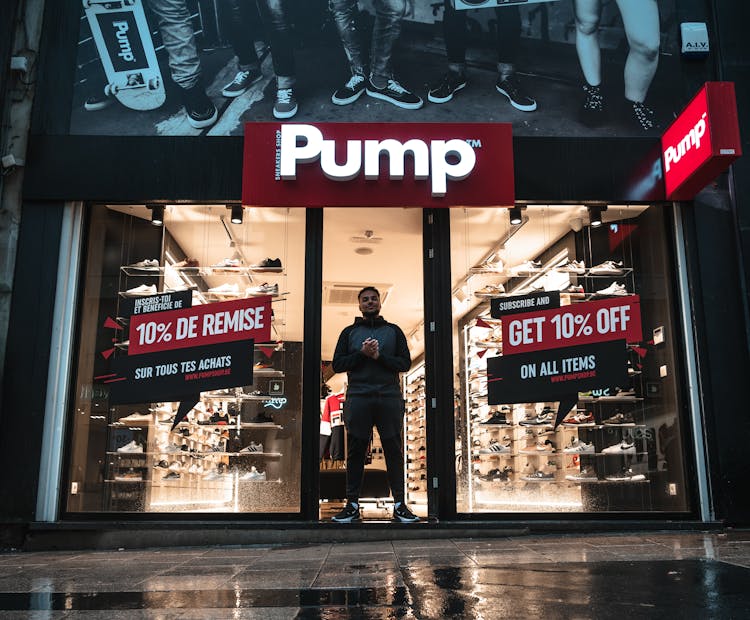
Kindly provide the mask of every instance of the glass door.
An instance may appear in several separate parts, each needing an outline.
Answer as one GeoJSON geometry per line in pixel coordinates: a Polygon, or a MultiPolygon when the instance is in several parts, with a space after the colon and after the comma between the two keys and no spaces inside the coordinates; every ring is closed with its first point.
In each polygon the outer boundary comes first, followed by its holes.
{"type": "MultiPolygon", "coordinates": [[[[326,208],[324,212],[321,367],[320,482],[320,517],[325,520],[340,510],[347,498],[346,480],[347,450],[344,422],[347,394],[369,392],[376,394],[391,378],[360,377],[357,370],[336,372],[332,363],[337,344],[343,331],[361,317],[359,293],[366,287],[374,287],[378,292],[381,306],[380,315],[386,322],[396,325],[403,334],[410,354],[411,363],[400,372],[389,369],[396,381],[402,414],[398,421],[399,467],[389,476],[386,462],[393,428],[388,421],[384,422],[389,437],[380,438],[376,424],[367,444],[363,477],[358,493],[364,519],[390,518],[392,507],[391,483],[397,486],[410,507],[418,516],[427,516],[426,471],[427,464],[424,386],[424,335],[422,233],[422,209],[326,208]],[[376,381],[369,389],[370,380],[376,381]]],[[[377,407],[367,414],[376,418],[384,413],[377,407]]]]}

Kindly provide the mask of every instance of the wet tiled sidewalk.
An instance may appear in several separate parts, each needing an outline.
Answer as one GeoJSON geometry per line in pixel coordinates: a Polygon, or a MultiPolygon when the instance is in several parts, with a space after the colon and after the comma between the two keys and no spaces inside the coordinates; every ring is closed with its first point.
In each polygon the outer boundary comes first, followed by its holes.
{"type": "Polygon", "coordinates": [[[643,534],[571,536],[550,535],[501,538],[317,544],[301,546],[265,546],[155,549],[130,551],[0,553],[0,618],[190,618],[332,618],[676,618],[750,618],[750,532],[710,533],[647,533],[643,534]]]}

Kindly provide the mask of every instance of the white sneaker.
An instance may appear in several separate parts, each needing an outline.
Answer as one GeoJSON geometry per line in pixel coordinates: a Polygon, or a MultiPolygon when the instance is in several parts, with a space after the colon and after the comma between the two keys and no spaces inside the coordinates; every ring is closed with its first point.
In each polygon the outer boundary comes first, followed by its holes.
{"type": "Polygon", "coordinates": [[[490,441],[488,446],[479,450],[479,454],[494,454],[509,453],[511,450],[510,446],[501,444],[494,439],[490,441]]]}
{"type": "Polygon", "coordinates": [[[568,273],[572,273],[580,275],[584,274],[586,270],[586,267],[583,261],[577,261],[573,260],[568,262],[565,266],[558,268],[558,271],[568,273]]]}
{"type": "Polygon", "coordinates": [[[623,440],[621,443],[610,446],[602,450],[602,454],[636,454],[634,443],[623,440]]]}
{"type": "Polygon", "coordinates": [[[209,293],[213,293],[218,295],[233,296],[239,296],[239,288],[237,284],[233,284],[225,283],[225,284],[215,287],[207,289],[209,293]]]}
{"type": "Polygon", "coordinates": [[[168,444],[159,447],[159,453],[169,454],[182,452],[181,447],[174,444],[168,444]]]}
{"type": "Polygon", "coordinates": [[[152,420],[152,416],[149,414],[142,414],[138,412],[135,412],[125,417],[121,418],[116,422],[127,424],[150,424],[152,420]]]}
{"type": "Polygon", "coordinates": [[[250,471],[246,473],[238,479],[243,480],[264,481],[267,479],[266,472],[258,472],[255,466],[252,466],[250,471]]]}
{"type": "Polygon", "coordinates": [[[488,285],[482,288],[475,291],[474,295],[478,297],[492,297],[502,295],[505,293],[505,287],[501,284],[496,285],[488,285]]]}
{"type": "Polygon", "coordinates": [[[629,294],[626,289],[625,286],[615,282],[610,285],[610,286],[595,292],[599,295],[622,296],[626,296],[629,294]]]}
{"type": "Polygon", "coordinates": [[[137,444],[134,440],[117,449],[117,453],[143,453],[143,445],[137,444]]]}
{"type": "Polygon", "coordinates": [[[154,259],[145,259],[127,266],[130,268],[146,271],[158,271],[160,266],[158,260],[154,259]]]}
{"type": "Polygon", "coordinates": [[[260,295],[267,295],[278,296],[279,292],[278,283],[271,285],[267,283],[264,283],[258,286],[246,288],[245,292],[247,296],[260,295]]]}
{"type": "Polygon", "coordinates": [[[169,468],[168,466],[169,471],[180,472],[182,469],[180,462],[175,461],[171,463],[170,462],[169,468]]]}
{"type": "Polygon", "coordinates": [[[541,262],[529,260],[510,268],[509,271],[512,275],[518,275],[531,273],[538,272],[541,267],[541,262]]]}
{"type": "Polygon", "coordinates": [[[589,275],[622,275],[624,272],[622,261],[618,262],[609,260],[593,267],[589,271],[589,275]]]}
{"type": "Polygon", "coordinates": [[[563,450],[564,453],[588,453],[590,454],[595,453],[595,449],[593,443],[586,443],[578,439],[573,438],[570,445],[563,450]]]}
{"type": "Polygon", "coordinates": [[[255,443],[251,441],[249,445],[241,449],[239,453],[263,453],[263,443],[255,443]]]}
{"type": "Polygon", "coordinates": [[[235,268],[240,266],[240,259],[235,259],[225,258],[220,262],[210,266],[213,268],[235,268]]]}
{"type": "Polygon", "coordinates": [[[122,294],[133,297],[140,296],[145,296],[156,295],[157,290],[155,285],[141,285],[131,289],[129,289],[122,294]]]}

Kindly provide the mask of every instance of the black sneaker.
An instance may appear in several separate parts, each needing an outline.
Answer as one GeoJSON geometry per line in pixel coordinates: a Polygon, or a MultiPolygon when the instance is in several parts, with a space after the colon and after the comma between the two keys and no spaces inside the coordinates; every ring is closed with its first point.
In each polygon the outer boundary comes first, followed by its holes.
{"type": "Polygon", "coordinates": [[[333,94],[331,99],[333,104],[340,105],[345,105],[355,102],[365,91],[366,81],[365,75],[354,73],[344,86],[336,90],[333,94]]]}
{"type": "Polygon", "coordinates": [[[275,118],[284,119],[293,117],[298,112],[298,104],[292,88],[283,88],[277,90],[276,97],[273,109],[273,114],[275,118]]]}
{"type": "Polygon", "coordinates": [[[332,517],[333,521],[341,523],[348,523],[361,521],[360,508],[354,506],[351,502],[347,502],[346,506],[339,513],[332,517]]]}
{"type": "Polygon", "coordinates": [[[429,89],[428,94],[428,100],[433,103],[445,103],[451,100],[454,94],[467,86],[467,80],[463,74],[453,71],[448,71],[443,76],[440,82],[429,89]]]}
{"type": "Polygon", "coordinates": [[[410,523],[419,521],[419,517],[418,517],[411,512],[403,502],[398,505],[394,507],[393,516],[393,521],[399,521],[405,523],[410,523]]]}
{"type": "Polygon", "coordinates": [[[422,107],[423,103],[421,98],[406,89],[393,79],[389,79],[387,85],[382,88],[377,88],[369,78],[366,84],[366,92],[368,96],[386,101],[404,109],[416,110],[422,107]]]}
{"type": "Polygon", "coordinates": [[[193,87],[189,89],[182,89],[182,95],[183,103],[190,125],[197,129],[209,127],[215,123],[218,117],[218,111],[212,102],[206,94],[202,84],[198,83],[193,87]]]}
{"type": "Polygon", "coordinates": [[[498,80],[496,87],[497,91],[507,97],[512,106],[521,111],[530,112],[537,110],[537,104],[535,100],[524,93],[521,88],[519,81],[515,75],[511,75],[503,80],[498,80]]]}
{"type": "Polygon", "coordinates": [[[259,69],[250,69],[245,71],[243,70],[238,71],[233,80],[222,89],[222,95],[230,98],[239,96],[248,90],[251,85],[259,80],[263,76],[259,69]]]}
{"type": "Polygon", "coordinates": [[[635,122],[636,127],[644,131],[649,131],[657,127],[654,111],[650,108],[641,102],[630,102],[632,107],[632,112],[635,122]]]}

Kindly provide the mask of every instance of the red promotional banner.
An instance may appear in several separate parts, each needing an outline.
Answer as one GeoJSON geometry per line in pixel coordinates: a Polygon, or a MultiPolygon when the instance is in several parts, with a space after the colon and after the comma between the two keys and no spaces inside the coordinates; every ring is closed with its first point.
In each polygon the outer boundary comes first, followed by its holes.
{"type": "Polygon", "coordinates": [[[723,171],[741,154],[741,147],[734,84],[730,82],[707,82],[662,135],[662,154],[667,200],[689,200],[723,171]]]}
{"type": "Polygon", "coordinates": [[[642,338],[639,295],[631,295],[615,298],[585,302],[545,311],[504,316],[502,320],[503,357],[514,354],[554,349],[622,339],[628,342],[640,342],[642,338]]]}
{"type": "Polygon", "coordinates": [[[502,123],[329,123],[301,124],[277,123],[246,123],[245,128],[242,204],[253,206],[398,206],[446,207],[455,206],[512,206],[515,200],[512,134],[512,124],[502,123]]]}
{"type": "Polygon", "coordinates": [[[133,355],[253,339],[256,342],[270,341],[271,337],[271,296],[254,297],[204,305],[184,309],[140,315],[133,315],[130,322],[128,355],[133,355]]]}

